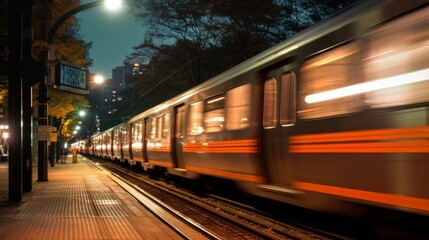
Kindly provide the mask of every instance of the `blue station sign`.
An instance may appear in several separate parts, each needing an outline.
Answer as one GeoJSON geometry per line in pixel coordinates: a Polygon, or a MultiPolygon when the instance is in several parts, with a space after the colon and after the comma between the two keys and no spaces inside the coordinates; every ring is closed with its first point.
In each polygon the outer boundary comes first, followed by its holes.
{"type": "Polygon", "coordinates": [[[81,94],[88,94],[88,80],[89,74],[87,69],[83,67],[62,61],[60,61],[55,70],[56,74],[55,80],[56,88],[65,91],[81,94]]]}

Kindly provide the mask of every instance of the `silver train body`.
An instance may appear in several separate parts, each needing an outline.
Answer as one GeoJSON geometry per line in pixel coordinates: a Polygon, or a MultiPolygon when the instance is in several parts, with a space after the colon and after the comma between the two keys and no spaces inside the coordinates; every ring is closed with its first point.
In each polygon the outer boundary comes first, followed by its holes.
{"type": "Polygon", "coordinates": [[[125,122],[90,138],[78,141],[72,145],[84,153],[141,166],[146,170],[156,169],[185,178],[199,179],[204,176],[230,180],[248,193],[307,208],[327,211],[340,210],[350,205],[369,205],[425,215],[429,214],[429,68],[429,6],[426,1],[371,1],[360,4],[293,37],[265,51],[204,83],[125,122]]]}

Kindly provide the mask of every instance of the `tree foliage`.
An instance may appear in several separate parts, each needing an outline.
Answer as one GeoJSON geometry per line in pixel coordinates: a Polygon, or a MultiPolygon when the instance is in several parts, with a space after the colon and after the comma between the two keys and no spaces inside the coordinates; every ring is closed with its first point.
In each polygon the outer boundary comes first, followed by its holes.
{"type": "MultiPolygon", "coordinates": [[[[92,43],[84,42],[79,34],[79,21],[75,17],[71,17],[61,25],[57,32],[56,37],[53,42],[55,50],[51,56],[53,61],[59,60],[63,60],[86,67],[91,66],[92,62],[88,54],[92,43]]],[[[8,0],[0,0],[0,96],[0,105],[7,106],[8,84],[8,75],[9,71],[8,67],[9,43],[9,13],[8,0]]],[[[69,113],[82,108],[89,109],[89,103],[85,96],[78,95],[61,91],[54,89],[49,89],[49,96],[50,100],[48,109],[49,115],[63,118],[69,113]]],[[[42,8],[41,1],[34,1],[32,25],[33,48],[32,55],[33,59],[38,60],[41,55],[41,51],[48,46],[41,34],[42,26],[41,20],[42,18],[42,8]]],[[[51,15],[46,15],[52,19],[48,23],[48,29],[52,29],[56,21],[67,12],[80,4],[80,0],[70,0],[66,1],[58,0],[51,0],[49,6],[51,15]]],[[[33,88],[33,102],[36,102],[38,95],[38,88],[36,84],[33,88]]]]}
{"type": "MultiPolygon", "coordinates": [[[[63,60],[87,67],[92,65],[92,60],[89,56],[89,50],[92,44],[93,43],[87,43],[82,40],[82,37],[79,33],[80,26],[79,21],[76,17],[72,16],[63,23],[57,31],[53,40],[53,47],[55,51],[51,52],[51,60],[63,60]]],[[[44,47],[46,47],[43,36],[41,36],[42,30],[41,16],[42,12],[40,1],[36,1],[34,8],[33,27],[34,41],[33,48],[34,58],[37,59],[44,47]]],[[[66,13],[72,9],[80,5],[80,0],[72,0],[66,1],[56,0],[52,0],[52,4],[50,4],[50,16],[51,20],[48,24],[48,29],[52,29],[56,22],[66,13]]]]}
{"type": "MultiPolygon", "coordinates": [[[[59,60],[70,62],[84,67],[88,67],[92,65],[92,60],[89,56],[89,50],[92,44],[84,41],[78,31],[80,27],[78,19],[72,16],[62,24],[57,31],[51,48],[55,50],[50,52],[50,57],[52,62],[56,62],[59,60]]],[[[89,103],[85,96],[78,95],[54,89],[51,87],[49,90],[49,106],[48,111],[49,115],[59,118],[64,118],[70,112],[74,111],[79,108],[89,108],[89,103]]],[[[36,1],[34,8],[33,27],[34,33],[33,58],[38,59],[42,50],[47,46],[42,35],[41,37],[42,27],[41,18],[42,11],[40,1],[36,1]]],[[[74,0],[64,1],[58,0],[53,0],[50,6],[51,10],[51,20],[48,25],[48,29],[52,29],[55,23],[66,13],[70,10],[80,5],[80,0],[74,0]]],[[[35,98],[38,96],[38,87],[34,88],[35,98]]]]}

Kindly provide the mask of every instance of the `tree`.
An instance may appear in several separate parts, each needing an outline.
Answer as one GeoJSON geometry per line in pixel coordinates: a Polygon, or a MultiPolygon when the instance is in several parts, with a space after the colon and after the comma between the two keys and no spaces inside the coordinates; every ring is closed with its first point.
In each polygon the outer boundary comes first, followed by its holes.
{"type": "Polygon", "coordinates": [[[336,14],[340,11],[345,9],[351,6],[357,0],[322,0],[324,1],[316,0],[302,0],[302,6],[304,10],[305,8],[307,13],[309,24],[313,24],[336,14]]]}
{"type": "Polygon", "coordinates": [[[278,27],[277,24],[280,20],[281,12],[281,8],[272,1],[262,0],[234,1],[222,0],[218,0],[209,5],[212,13],[219,19],[216,26],[221,34],[220,39],[221,47],[231,66],[235,65],[249,58],[270,47],[280,41],[272,35],[278,27]]]}
{"type": "MultiPolygon", "coordinates": [[[[77,112],[80,110],[88,110],[90,107],[88,100],[83,96],[69,93],[64,95],[64,92],[55,89],[51,89],[51,96],[50,94],[51,100],[49,106],[49,114],[58,118],[64,119],[69,113],[73,112],[77,112]]],[[[63,130],[63,134],[67,136],[71,136],[71,131],[68,126],[71,123],[77,118],[73,118],[73,119],[64,125],[63,130]]]]}
{"type": "Polygon", "coordinates": [[[178,78],[183,79],[194,86],[211,76],[210,72],[204,72],[200,71],[203,58],[211,58],[213,53],[210,49],[217,44],[215,36],[216,31],[208,31],[216,21],[205,6],[206,1],[190,0],[168,0],[164,1],[154,0],[136,1],[137,7],[141,7],[142,12],[138,12],[137,17],[149,19],[148,23],[149,29],[144,42],[135,48],[136,52],[128,57],[128,62],[138,61],[152,66],[147,69],[155,69],[160,66],[163,70],[164,74],[160,75],[155,75],[155,81],[161,81],[167,76],[177,75],[176,79],[178,78]]]}
{"type": "MultiPolygon", "coordinates": [[[[78,19],[72,16],[62,24],[55,36],[57,37],[53,41],[53,47],[54,51],[51,51],[51,59],[55,62],[59,60],[63,60],[69,62],[85,67],[88,67],[92,65],[92,60],[89,56],[89,50],[91,47],[92,43],[87,43],[82,40],[82,36],[78,32],[80,27],[78,19]]],[[[89,103],[85,96],[78,95],[54,89],[51,87],[49,90],[49,114],[58,118],[64,118],[68,113],[78,108],[89,108],[89,103]]],[[[40,53],[46,45],[40,31],[41,27],[41,11],[40,1],[36,1],[34,9],[33,27],[34,33],[33,56],[34,59],[38,59],[40,53]]],[[[79,0],[62,1],[60,0],[53,0],[51,6],[51,20],[47,29],[51,29],[57,20],[67,12],[80,4],[79,0]]],[[[34,97],[37,98],[38,94],[37,87],[34,90],[34,97]]]]}
{"type": "Polygon", "coordinates": [[[158,74],[146,74],[154,84],[167,79],[174,81],[185,81],[194,86],[274,45],[275,44],[288,38],[318,21],[329,16],[351,4],[351,0],[320,1],[308,0],[257,0],[239,1],[216,0],[134,0],[136,17],[149,27],[143,43],[135,47],[134,52],[128,56],[127,62],[137,61],[146,64],[146,69],[158,74]]]}
{"type": "MultiPolygon", "coordinates": [[[[53,42],[55,51],[51,53],[51,59],[58,60],[63,60],[87,67],[92,65],[92,59],[89,58],[89,50],[92,43],[87,43],[82,40],[82,36],[78,33],[80,28],[79,21],[76,17],[72,16],[63,23],[57,31],[53,42]]],[[[41,15],[42,11],[40,1],[36,1],[34,8],[33,26],[34,40],[33,48],[34,58],[37,59],[40,54],[40,52],[46,45],[44,39],[41,35],[41,15]]],[[[52,4],[50,4],[51,11],[51,20],[48,25],[48,29],[52,29],[55,23],[66,13],[70,10],[80,5],[80,0],[74,0],[65,1],[57,0],[52,0],[52,4]]]]}
{"type": "MultiPolygon", "coordinates": [[[[78,32],[79,28],[78,19],[72,17],[60,27],[57,33],[58,38],[54,40],[56,52],[54,59],[58,60],[62,59],[86,67],[91,66],[92,61],[89,57],[89,50],[92,44],[84,42],[78,32]]],[[[8,86],[8,36],[8,0],[1,0],[0,17],[0,93],[0,104],[6,106],[8,86]]],[[[37,60],[40,55],[40,52],[46,45],[40,34],[41,24],[41,10],[40,1],[36,1],[34,6],[33,27],[33,58],[37,60]]],[[[51,93],[50,109],[51,113],[59,114],[58,118],[66,114],[61,109],[63,102],[62,103],[56,102],[59,99],[69,99],[68,104],[77,103],[87,106],[87,102],[85,103],[84,97],[73,94],[52,90],[51,93]],[[80,98],[80,101],[74,101],[73,98],[80,98]],[[56,109],[58,106],[60,109],[56,109]],[[62,96],[57,96],[59,94],[62,96]]],[[[51,5],[52,19],[49,27],[51,28],[56,21],[64,14],[71,9],[79,5],[81,1],[77,0],[64,1],[58,0],[53,0],[51,5]]],[[[35,88],[34,101],[37,96],[37,88],[35,88]]]]}

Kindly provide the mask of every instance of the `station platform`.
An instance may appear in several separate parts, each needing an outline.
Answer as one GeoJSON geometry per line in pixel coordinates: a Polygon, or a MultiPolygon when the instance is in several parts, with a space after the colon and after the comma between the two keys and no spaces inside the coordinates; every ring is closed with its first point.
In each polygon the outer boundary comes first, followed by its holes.
{"type": "Polygon", "coordinates": [[[26,240],[93,239],[184,239],[168,227],[109,177],[107,173],[82,156],[78,155],[77,163],[72,163],[72,158],[70,154],[64,163],[56,163],[54,167],[48,167],[48,182],[37,182],[37,166],[34,166],[33,183],[33,192],[23,194],[23,199],[20,203],[0,205],[0,240],[26,240]]]}

